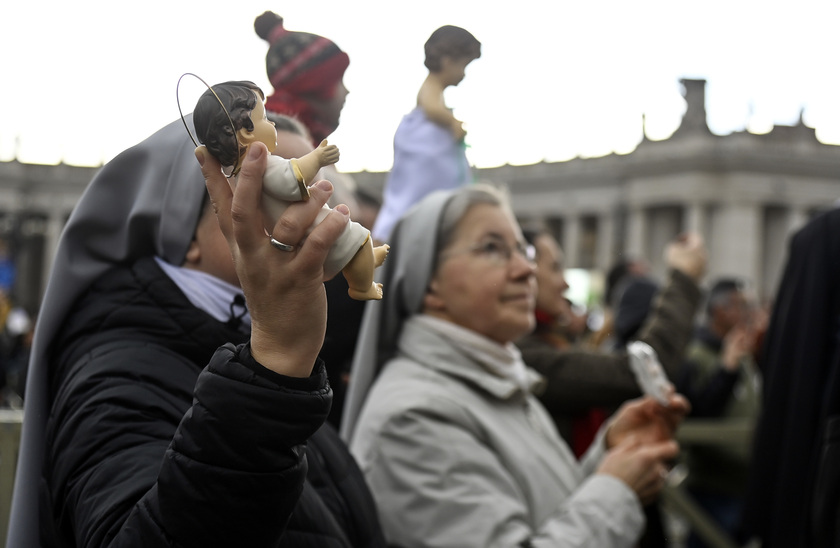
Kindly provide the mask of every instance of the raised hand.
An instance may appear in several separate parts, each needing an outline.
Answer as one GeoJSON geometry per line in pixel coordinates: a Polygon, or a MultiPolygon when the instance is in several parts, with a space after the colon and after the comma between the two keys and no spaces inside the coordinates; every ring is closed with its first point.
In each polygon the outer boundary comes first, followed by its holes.
{"type": "Polygon", "coordinates": [[[265,367],[285,375],[303,377],[310,374],[325,335],[327,305],[323,282],[323,265],[327,252],[349,221],[349,212],[345,206],[338,206],[307,235],[307,231],[333,191],[329,181],[320,181],[310,188],[310,200],[290,204],[268,235],[260,206],[262,191],[262,177],[266,167],[268,152],[263,143],[254,143],[250,147],[233,190],[217,161],[201,146],[196,152],[221,229],[227,241],[252,320],[251,349],[253,357],[265,367]]]}
{"type": "Polygon", "coordinates": [[[338,147],[335,145],[328,145],[325,138],[314,151],[318,156],[320,167],[323,167],[337,163],[340,157],[340,153],[338,147]]]}
{"type": "Polygon", "coordinates": [[[665,249],[664,254],[666,262],[670,267],[679,270],[697,282],[701,280],[705,273],[707,264],[708,256],[707,250],[702,237],[696,233],[691,232],[680,235],[675,241],[668,244],[665,249]]]}

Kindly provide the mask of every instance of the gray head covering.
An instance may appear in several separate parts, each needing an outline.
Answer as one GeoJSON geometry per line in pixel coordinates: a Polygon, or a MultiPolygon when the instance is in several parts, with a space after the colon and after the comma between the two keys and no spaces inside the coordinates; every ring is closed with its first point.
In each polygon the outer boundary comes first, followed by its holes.
{"type": "MultiPolygon", "coordinates": [[[[75,300],[100,276],[116,264],[130,264],[141,257],[155,255],[174,265],[182,264],[199,219],[206,187],[194,154],[194,146],[181,121],[177,120],[116,157],[103,167],[90,183],[70,217],[60,239],[35,332],[28,373],[25,400],[25,413],[8,540],[8,546],[39,546],[38,495],[44,452],[44,432],[49,410],[47,372],[50,341],[55,337],[75,300]]],[[[193,134],[191,114],[186,118],[193,134]]]]}
{"type": "Polygon", "coordinates": [[[371,301],[367,303],[352,366],[348,392],[343,413],[341,432],[343,439],[349,440],[355,428],[356,422],[371,385],[384,364],[395,353],[398,336],[406,319],[422,310],[423,300],[432,277],[439,241],[442,216],[447,206],[457,191],[438,191],[430,194],[405,214],[395,227],[390,240],[391,248],[389,255],[383,266],[384,273],[381,278],[384,288],[384,298],[380,301],[371,301]]]}

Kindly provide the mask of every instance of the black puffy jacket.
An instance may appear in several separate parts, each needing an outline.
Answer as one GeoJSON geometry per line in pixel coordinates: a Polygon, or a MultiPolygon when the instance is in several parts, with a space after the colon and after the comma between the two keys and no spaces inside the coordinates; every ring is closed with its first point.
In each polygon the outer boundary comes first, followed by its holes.
{"type": "Polygon", "coordinates": [[[224,324],[195,308],[150,257],[128,268],[116,268],[104,276],[80,299],[53,347],[60,350],[51,359],[51,395],[53,403],[47,427],[47,451],[41,491],[41,511],[48,526],[42,533],[45,546],[337,546],[384,546],[373,502],[357,466],[333,430],[321,427],[329,410],[331,394],[322,362],[307,380],[274,374],[251,359],[246,334],[233,321],[224,324]]]}

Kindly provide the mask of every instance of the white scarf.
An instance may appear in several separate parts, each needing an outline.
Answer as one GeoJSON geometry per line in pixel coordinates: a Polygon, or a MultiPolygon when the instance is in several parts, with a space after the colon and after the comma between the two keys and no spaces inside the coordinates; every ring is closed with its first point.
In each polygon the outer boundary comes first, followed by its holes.
{"type": "Polygon", "coordinates": [[[167,275],[179,288],[193,305],[219,321],[226,322],[233,317],[238,317],[244,326],[250,326],[251,321],[250,316],[244,303],[244,295],[240,288],[209,274],[198,270],[171,265],[160,258],[155,256],[155,261],[167,275]],[[239,302],[236,297],[240,297],[239,302]]]}
{"type": "Polygon", "coordinates": [[[410,329],[410,324],[415,323],[447,340],[473,358],[490,372],[496,376],[509,379],[525,392],[532,392],[535,378],[530,375],[519,350],[512,342],[502,345],[473,331],[448,321],[424,314],[417,314],[408,319],[405,323],[404,329],[410,329]]]}

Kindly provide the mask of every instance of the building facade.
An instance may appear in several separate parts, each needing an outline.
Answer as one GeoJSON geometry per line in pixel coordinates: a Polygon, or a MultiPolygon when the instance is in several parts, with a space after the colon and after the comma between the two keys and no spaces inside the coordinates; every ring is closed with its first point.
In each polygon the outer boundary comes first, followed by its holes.
{"type": "Polygon", "coordinates": [[[62,230],[73,208],[98,168],[69,166],[64,164],[54,165],[23,164],[16,161],[0,162],[0,236],[15,266],[15,279],[12,291],[13,300],[33,314],[37,312],[45,288],[52,259],[62,230]]]}
{"type": "MultiPolygon", "coordinates": [[[[724,136],[713,135],[706,124],[705,80],[683,80],[687,108],[681,125],[670,138],[662,141],[643,140],[630,154],[520,166],[507,166],[478,170],[478,178],[509,187],[515,213],[522,222],[542,221],[552,228],[565,253],[566,266],[604,272],[621,257],[646,258],[660,278],[665,269],[662,253],[666,243],[686,229],[702,233],[709,249],[708,279],[728,275],[740,277],[750,283],[761,301],[773,297],[781,274],[789,235],[816,214],[833,206],[840,197],[840,147],[819,143],[814,130],[800,122],[795,126],[777,126],[764,135],[739,132],[724,136]]],[[[385,173],[354,173],[357,183],[379,188],[384,184],[385,173]]]]}
{"type": "MultiPolygon", "coordinates": [[[[686,229],[702,233],[710,251],[709,279],[724,275],[738,276],[751,282],[761,300],[774,295],[785,259],[788,236],[816,214],[833,206],[840,197],[840,147],[819,143],[813,130],[801,122],[795,126],[777,126],[763,136],[740,131],[726,136],[713,135],[706,125],[705,80],[683,80],[687,108],[682,123],[671,137],[662,141],[643,140],[631,154],[476,170],[478,178],[509,187],[515,213],[523,222],[540,221],[551,227],[565,251],[566,266],[604,272],[621,257],[647,258],[657,276],[665,272],[661,252],[667,242],[686,229]]],[[[13,297],[32,312],[36,312],[61,230],[79,196],[98,169],[64,165],[50,166],[21,164],[14,162],[0,162],[0,237],[9,243],[18,270],[13,297]]],[[[362,172],[352,174],[358,184],[381,193],[386,172],[362,172]]]]}

